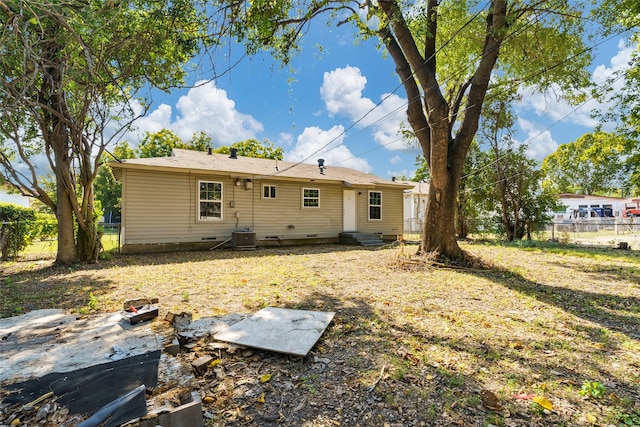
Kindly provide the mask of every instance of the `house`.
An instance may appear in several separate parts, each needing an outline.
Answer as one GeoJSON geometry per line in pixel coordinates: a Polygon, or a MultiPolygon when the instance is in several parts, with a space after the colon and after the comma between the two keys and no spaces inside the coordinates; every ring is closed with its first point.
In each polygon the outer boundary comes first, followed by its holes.
{"type": "Polygon", "coordinates": [[[407,233],[421,233],[423,228],[423,220],[427,205],[429,186],[429,182],[424,182],[398,181],[398,182],[412,186],[404,190],[404,231],[407,233]]]}
{"type": "Polygon", "coordinates": [[[316,165],[237,156],[235,149],[230,155],[174,149],[171,157],[131,159],[111,163],[116,178],[122,182],[122,200],[121,249],[123,253],[186,249],[210,248],[229,243],[238,247],[249,247],[283,244],[338,242],[341,232],[355,231],[375,234],[384,239],[395,240],[398,235],[403,233],[403,191],[409,186],[352,169],[327,165],[320,159],[316,165]]]}
{"type": "Polygon", "coordinates": [[[630,203],[630,199],[615,197],[567,193],[558,195],[560,201],[566,208],[566,212],[558,212],[554,214],[554,219],[580,219],[610,217],[622,217],[628,204],[630,203]]]}

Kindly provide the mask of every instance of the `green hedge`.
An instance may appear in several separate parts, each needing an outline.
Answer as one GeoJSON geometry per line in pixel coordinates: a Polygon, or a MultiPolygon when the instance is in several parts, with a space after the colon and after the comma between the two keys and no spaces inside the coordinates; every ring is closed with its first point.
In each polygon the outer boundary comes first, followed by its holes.
{"type": "Polygon", "coordinates": [[[36,214],[35,210],[10,203],[0,203],[0,222],[2,223],[0,227],[0,251],[2,260],[6,260],[15,256],[29,245],[34,236],[34,226],[36,222],[36,214]]]}

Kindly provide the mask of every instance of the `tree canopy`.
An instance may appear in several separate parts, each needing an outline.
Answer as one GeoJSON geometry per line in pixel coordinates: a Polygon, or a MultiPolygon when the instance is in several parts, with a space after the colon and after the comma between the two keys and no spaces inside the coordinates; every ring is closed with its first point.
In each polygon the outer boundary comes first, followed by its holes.
{"type": "Polygon", "coordinates": [[[187,72],[186,64],[203,46],[212,42],[204,9],[192,0],[161,2],[146,0],[80,2],[63,0],[44,0],[36,2],[7,2],[0,0],[0,106],[0,162],[2,176],[17,189],[41,201],[56,213],[58,221],[58,263],[73,263],[79,258],[85,262],[95,258],[98,247],[94,207],[93,184],[104,149],[137,115],[132,108],[134,97],[141,97],[141,91],[151,87],[166,89],[182,84],[187,72]],[[56,195],[52,199],[39,182],[42,165],[41,160],[55,173],[56,195]]]}
{"type": "Polygon", "coordinates": [[[285,63],[301,48],[301,37],[311,22],[323,16],[331,22],[353,23],[361,38],[376,38],[392,58],[408,99],[407,118],[429,169],[430,187],[421,252],[435,252],[451,259],[465,257],[456,240],[454,222],[457,191],[465,164],[465,159],[478,128],[485,99],[524,86],[543,91],[557,84],[563,87],[568,94],[588,84],[586,68],[591,58],[582,40],[587,17],[583,16],[583,5],[578,2],[507,0],[491,0],[484,2],[461,0],[427,0],[409,3],[396,0],[355,2],[340,0],[313,0],[296,2],[259,0],[250,3],[233,1],[228,8],[236,18],[233,33],[245,42],[249,53],[265,48],[285,63]]]}
{"type": "Polygon", "coordinates": [[[557,150],[545,158],[542,164],[542,169],[544,176],[543,186],[556,194],[565,193],[616,195],[628,194],[629,184],[624,173],[624,155],[626,138],[613,133],[595,132],[583,135],[576,141],[559,146],[557,150]]]}

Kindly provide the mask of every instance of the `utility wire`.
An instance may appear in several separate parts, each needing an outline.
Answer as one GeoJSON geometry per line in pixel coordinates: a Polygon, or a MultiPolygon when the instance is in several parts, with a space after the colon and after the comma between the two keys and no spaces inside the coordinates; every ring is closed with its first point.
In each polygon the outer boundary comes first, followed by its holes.
{"type": "MultiPolygon", "coordinates": [[[[550,125],[546,128],[523,143],[525,144],[538,137],[548,130],[564,120],[593,99],[593,96],[590,97],[567,114],[550,125]]],[[[505,153],[504,155],[497,158],[482,167],[463,176],[462,179],[469,177],[478,173],[501,160],[508,155],[505,153]]],[[[504,180],[515,178],[523,174],[525,172],[513,174],[512,176],[502,178],[494,182],[482,185],[471,189],[467,189],[467,191],[475,191],[485,187],[495,185],[504,180]]],[[[609,83],[609,87],[612,85],[623,77],[626,77],[628,71],[626,71],[609,83]]]]}
{"type": "MultiPolygon", "coordinates": [[[[526,77],[522,80],[517,82],[516,86],[556,67],[563,63],[583,54],[604,42],[603,40],[602,42],[583,50],[559,63],[555,64],[551,67],[542,70],[537,73],[526,77]]],[[[542,17],[538,16],[535,21],[527,21],[526,25],[523,25],[509,34],[505,39],[504,44],[508,43],[510,39],[515,38],[520,33],[535,25],[542,17]]],[[[386,119],[396,113],[400,109],[405,107],[409,101],[406,103],[380,118],[376,121],[359,130],[361,132],[374,125],[386,119]]],[[[438,52],[451,42],[456,35],[466,26],[470,24],[478,15],[483,9],[482,9],[473,17],[444,44],[438,51],[438,52]]],[[[407,78],[401,83],[377,105],[370,110],[367,114],[379,107],[381,103],[398,90],[407,80],[407,78]]],[[[336,139],[348,131],[348,130],[354,126],[351,126],[327,144],[300,162],[303,162],[313,155],[322,150],[332,143],[336,139]]],[[[466,63],[468,64],[462,67],[461,67],[456,71],[461,76],[464,71],[477,62],[477,60],[466,63]]],[[[488,100],[493,99],[513,89],[513,87],[509,87],[509,88],[492,96],[487,97],[488,100]]],[[[458,115],[475,106],[471,105],[458,112],[458,115]]],[[[554,13],[552,9],[543,11],[548,14],[554,13]]],[[[385,147],[391,143],[380,145],[377,149],[385,147]]],[[[416,70],[412,72],[411,77],[415,76],[416,70]]],[[[365,152],[368,153],[376,150],[369,150],[365,152]]],[[[426,60],[425,62],[422,66],[426,65],[426,60]]],[[[399,140],[395,140],[392,142],[396,142],[399,140]]],[[[559,2],[558,5],[563,3],[559,2]]]]}
{"type": "MultiPolygon", "coordinates": [[[[352,123],[335,137],[318,149],[313,152],[303,159],[288,167],[271,175],[275,175],[295,167],[303,163],[313,156],[325,149],[345,134],[363,120],[371,113],[378,108],[391,96],[404,85],[407,80],[404,80],[391,92],[384,97],[373,107],[357,120],[352,123]]],[[[479,16],[490,3],[490,0],[484,6],[459,29],[441,46],[427,59],[423,63],[420,68],[424,67],[433,57],[443,49],[465,28],[479,16]]],[[[418,70],[414,70],[410,77],[413,77],[418,70]]]]}

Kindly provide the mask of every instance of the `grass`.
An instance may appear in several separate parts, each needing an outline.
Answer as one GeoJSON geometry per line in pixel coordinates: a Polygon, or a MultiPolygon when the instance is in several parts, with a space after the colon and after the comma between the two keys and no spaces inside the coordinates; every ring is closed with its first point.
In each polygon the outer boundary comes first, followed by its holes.
{"type": "Polygon", "coordinates": [[[631,425],[640,418],[640,257],[638,252],[574,247],[555,244],[498,244],[486,242],[463,244],[465,249],[496,265],[490,270],[404,268],[399,259],[415,251],[415,246],[373,250],[334,245],[235,252],[226,250],[145,255],[113,255],[93,266],[53,267],[51,259],[12,261],[1,265],[0,305],[2,317],[19,314],[35,309],[57,307],[80,313],[119,311],[126,298],[159,297],[161,311],[191,311],[195,318],[236,312],[249,313],[266,306],[335,311],[334,320],[314,350],[314,355],[340,363],[331,378],[309,372],[301,376],[295,392],[317,401],[332,399],[330,385],[335,381],[346,394],[341,399],[350,403],[350,391],[374,398],[377,419],[408,425],[415,420],[434,420],[428,424],[491,425],[631,425]],[[483,405],[478,393],[488,389],[500,397],[503,410],[489,410],[483,405]],[[553,404],[551,412],[526,397],[543,396],[553,404]]]}

